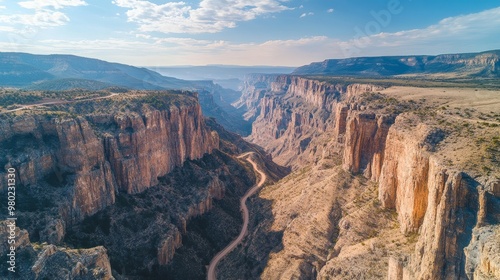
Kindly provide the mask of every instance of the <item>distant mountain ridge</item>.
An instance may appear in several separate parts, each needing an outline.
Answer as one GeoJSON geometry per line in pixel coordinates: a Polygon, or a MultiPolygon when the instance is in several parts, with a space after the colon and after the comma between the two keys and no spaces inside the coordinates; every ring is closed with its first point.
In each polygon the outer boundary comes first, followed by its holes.
{"type": "Polygon", "coordinates": [[[101,90],[111,88],[119,88],[145,90],[183,89],[198,92],[200,104],[205,116],[214,117],[222,126],[246,136],[250,131],[250,127],[242,117],[242,113],[231,107],[230,103],[240,96],[234,97],[235,92],[221,87],[208,80],[202,81],[190,81],[164,76],[152,70],[116,63],[112,63],[101,60],[70,55],[37,55],[25,53],[16,53],[0,52],[0,87],[11,87],[29,90],[56,91],[63,91],[77,88],[87,90],[101,90]]]}
{"type": "Polygon", "coordinates": [[[35,85],[57,80],[72,79],[90,80],[113,85],[136,89],[144,89],[148,90],[189,88],[193,85],[186,81],[174,78],[163,76],[156,72],[150,70],[117,63],[112,63],[96,59],[87,58],[71,55],[38,55],[23,53],[0,52],[0,86],[19,87],[27,87],[36,88],[35,85]]]}
{"type": "Polygon", "coordinates": [[[472,77],[495,78],[500,77],[500,50],[494,50],[477,53],[449,54],[430,56],[431,55],[411,56],[392,56],[370,57],[361,57],[342,59],[328,59],[321,62],[317,62],[297,68],[292,74],[297,75],[365,76],[380,77],[410,75],[420,75],[458,77],[472,77]]]}
{"type": "Polygon", "coordinates": [[[265,74],[289,74],[293,72],[296,67],[274,66],[242,66],[220,65],[209,65],[205,66],[194,66],[148,67],[148,68],[164,75],[170,76],[182,79],[191,80],[197,80],[208,79],[213,80],[236,79],[243,79],[246,75],[254,73],[265,74]]]}

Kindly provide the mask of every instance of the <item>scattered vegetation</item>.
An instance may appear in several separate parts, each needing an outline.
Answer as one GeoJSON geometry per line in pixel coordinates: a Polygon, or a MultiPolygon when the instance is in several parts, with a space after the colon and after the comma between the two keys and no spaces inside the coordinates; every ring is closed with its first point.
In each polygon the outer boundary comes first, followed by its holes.
{"type": "Polygon", "coordinates": [[[0,111],[10,110],[18,108],[23,104],[40,104],[35,106],[14,112],[17,114],[32,114],[43,115],[47,117],[53,116],[75,118],[80,115],[85,115],[108,114],[111,112],[128,112],[132,111],[139,112],[146,107],[159,110],[165,110],[171,107],[192,106],[197,102],[195,93],[184,91],[125,91],[122,89],[118,88],[109,90],[91,91],[77,89],[66,91],[35,91],[29,92],[17,90],[3,91],[0,95],[0,111]]]}
{"type": "Polygon", "coordinates": [[[500,89],[500,81],[497,79],[438,79],[408,78],[400,78],[394,77],[390,78],[382,77],[369,77],[365,78],[361,77],[331,76],[317,76],[313,75],[307,77],[318,80],[341,85],[346,85],[354,83],[371,84],[387,87],[394,86],[405,86],[427,88],[443,87],[444,88],[454,88],[459,87],[463,88],[486,89],[500,89]]]}
{"type": "Polygon", "coordinates": [[[41,96],[35,93],[15,92],[0,92],[0,107],[7,108],[8,106],[15,105],[30,104],[35,103],[43,99],[42,98],[41,96]]]}

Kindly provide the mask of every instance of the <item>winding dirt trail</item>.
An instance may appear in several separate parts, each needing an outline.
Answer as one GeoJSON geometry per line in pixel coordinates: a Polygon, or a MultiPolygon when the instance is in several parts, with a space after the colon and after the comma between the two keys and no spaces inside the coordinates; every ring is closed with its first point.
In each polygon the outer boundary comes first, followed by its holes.
{"type": "Polygon", "coordinates": [[[72,103],[95,100],[111,98],[119,94],[115,93],[111,93],[110,95],[91,98],[86,99],[72,100],[67,101],[65,100],[50,101],[46,102],[32,104],[26,105],[22,105],[21,107],[3,112],[4,113],[14,112],[17,111],[29,109],[42,106],[49,105],[55,105],[72,103]]]}
{"type": "MultiPolygon", "coordinates": [[[[210,280],[216,280],[216,268],[219,262],[237,246],[241,243],[248,230],[249,216],[249,212],[246,203],[247,199],[254,194],[263,185],[267,178],[264,172],[260,170],[255,162],[249,158],[245,159],[252,165],[254,170],[260,175],[260,180],[255,186],[248,190],[246,194],[241,198],[240,203],[240,210],[242,211],[243,219],[243,226],[240,233],[238,237],[234,240],[214,257],[210,263],[208,270],[207,279],[210,280]]],[[[242,158],[249,155],[254,152],[248,152],[237,157],[242,158]]]]}

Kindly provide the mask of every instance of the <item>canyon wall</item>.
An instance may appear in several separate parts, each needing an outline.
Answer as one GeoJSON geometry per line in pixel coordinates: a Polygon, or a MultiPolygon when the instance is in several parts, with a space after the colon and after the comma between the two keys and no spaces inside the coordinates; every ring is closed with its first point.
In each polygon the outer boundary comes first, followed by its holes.
{"type": "Polygon", "coordinates": [[[308,146],[313,139],[334,127],[336,111],[343,109],[337,106],[340,102],[365,91],[378,91],[384,88],[380,86],[365,84],[350,84],[340,83],[334,84],[322,81],[313,80],[297,76],[278,75],[268,85],[269,90],[259,100],[259,114],[252,126],[252,133],[247,139],[263,147],[273,156],[274,161],[282,165],[290,165],[294,168],[308,161],[309,155],[301,156],[309,151],[308,146]]]}
{"type": "Polygon", "coordinates": [[[478,242],[491,245],[493,233],[483,239],[478,235],[484,225],[492,225],[494,230],[498,230],[499,196],[494,190],[498,183],[498,178],[484,176],[477,180],[468,175],[466,170],[457,170],[439,155],[434,154],[436,147],[446,136],[445,131],[435,125],[416,120],[410,112],[420,108],[414,103],[400,103],[386,97],[363,93],[382,91],[383,87],[372,85],[346,85],[330,84],[301,77],[280,76],[272,84],[260,102],[260,114],[254,123],[252,134],[249,139],[265,147],[279,163],[297,168],[307,163],[313,163],[326,154],[339,158],[344,169],[354,174],[359,174],[378,183],[378,195],[382,208],[396,210],[401,232],[408,236],[415,233],[418,237],[413,254],[397,257],[407,261],[401,262],[391,259],[391,275],[397,275],[389,279],[466,279],[472,275],[494,275],[498,266],[498,257],[485,251],[477,252],[478,242]],[[476,240],[472,240],[474,231],[476,240]]]}
{"type": "Polygon", "coordinates": [[[260,113],[258,110],[258,106],[260,101],[267,91],[270,90],[271,83],[276,79],[277,75],[270,75],[250,74],[245,76],[243,88],[242,93],[240,97],[237,101],[232,104],[236,108],[245,110],[244,118],[249,121],[253,122],[260,113]]]}
{"type": "Polygon", "coordinates": [[[173,106],[160,111],[150,106],[145,106],[139,111],[125,113],[119,112],[73,117],[58,117],[54,115],[26,115],[3,119],[0,123],[0,127],[3,133],[0,137],[5,164],[16,169],[18,181],[24,187],[33,190],[44,187],[55,195],[68,197],[60,202],[59,212],[65,223],[69,225],[79,221],[114,203],[118,192],[131,194],[141,192],[150,187],[158,184],[158,179],[182,164],[188,159],[198,159],[218,147],[218,136],[206,127],[199,104],[193,104],[173,106]]]}

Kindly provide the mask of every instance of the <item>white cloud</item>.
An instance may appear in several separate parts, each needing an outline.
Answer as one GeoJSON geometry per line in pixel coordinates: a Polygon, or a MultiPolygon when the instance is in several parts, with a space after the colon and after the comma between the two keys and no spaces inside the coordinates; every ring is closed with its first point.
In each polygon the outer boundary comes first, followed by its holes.
{"type": "Polygon", "coordinates": [[[30,1],[24,1],[17,3],[22,7],[28,9],[41,9],[48,8],[61,9],[65,7],[72,6],[74,7],[79,6],[85,6],[88,4],[84,1],[80,0],[34,0],[30,1]]]}
{"type": "Polygon", "coordinates": [[[299,18],[303,18],[307,16],[312,16],[315,14],[313,12],[310,12],[306,13],[302,13],[299,18]]]}
{"type": "Polygon", "coordinates": [[[354,38],[341,44],[344,56],[350,56],[363,55],[376,51],[380,51],[382,47],[385,50],[395,50],[399,52],[418,53],[436,53],[436,50],[443,49],[439,52],[460,52],[461,48],[470,45],[478,46],[478,42],[485,41],[495,41],[496,45],[492,48],[500,48],[500,7],[477,13],[447,18],[442,20],[437,24],[421,29],[406,30],[393,33],[380,33],[372,35],[367,34],[359,38],[354,38]]]}
{"type": "Polygon", "coordinates": [[[197,8],[193,8],[184,2],[168,2],[164,4],[156,4],[148,1],[138,0],[116,0],[112,2],[119,7],[128,8],[127,14],[129,22],[134,22],[139,24],[139,30],[143,32],[151,32],[156,31],[166,33],[213,33],[222,31],[223,29],[236,27],[237,22],[252,20],[259,16],[279,12],[291,9],[281,4],[287,0],[202,0],[197,8]]]}
{"type": "Polygon", "coordinates": [[[56,11],[44,10],[40,10],[32,14],[22,14],[4,15],[0,15],[0,23],[5,23],[11,25],[18,25],[36,27],[40,28],[44,28],[58,26],[63,25],[69,22],[69,18],[63,13],[56,11]]]}
{"type": "Polygon", "coordinates": [[[335,11],[333,10],[335,9],[331,8],[327,10],[327,13],[332,13],[335,11]]]}
{"type": "Polygon", "coordinates": [[[137,37],[130,40],[118,39],[72,41],[64,40],[25,41],[18,40],[16,44],[0,43],[0,49],[4,51],[24,51],[40,53],[64,53],[75,54],[142,66],[220,64],[263,65],[285,65],[296,66],[331,58],[340,58],[354,56],[429,54],[481,51],[500,48],[500,7],[478,13],[448,18],[426,28],[387,33],[382,33],[343,41],[323,36],[308,37],[289,40],[274,40],[262,42],[237,43],[226,41],[173,37],[162,38],[140,33],[132,35],[137,37]]]}
{"type": "Polygon", "coordinates": [[[137,39],[138,38],[149,39],[151,38],[151,35],[145,34],[137,34],[135,35],[137,39]]]}
{"type": "Polygon", "coordinates": [[[13,27],[5,26],[0,26],[0,32],[15,32],[15,29],[13,27]]]}
{"type": "MultiPolygon", "coordinates": [[[[27,32],[32,33],[37,31],[35,30],[65,25],[70,21],[69,17],[60,10],[66,7],[84,6],[88,4],[84,1],[80,0],[34,0],[32,1],[24,1],[17,3],[22,7],[26,9],[35,10],[31,13],[16,13],[8,15],[0,15],[0,22],[3,26],[0,25],[0,32],[8,32],[12,33],[19,32],[27,32]]],[[[0,6],[1,9],[4,6],[0,6]]]]}

